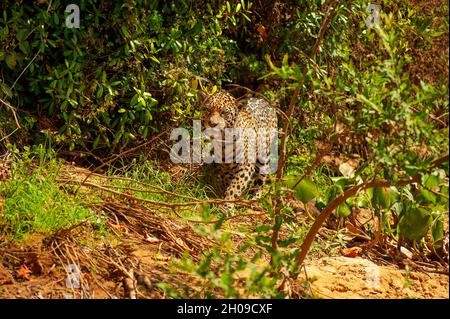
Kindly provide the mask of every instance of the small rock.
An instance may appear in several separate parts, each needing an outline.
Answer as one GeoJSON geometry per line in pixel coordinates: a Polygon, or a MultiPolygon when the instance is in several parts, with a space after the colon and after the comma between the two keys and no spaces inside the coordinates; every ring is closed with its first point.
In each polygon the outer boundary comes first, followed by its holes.
{"type": "Polygon", "coordinates": [[[402,246],[400,248],[400,253],[402,254],[409,259],[412,259],[413,255],[413,253],[409,250],[402,246]]]}
{"type": "Polygon", "coordinates": [[[73,294],[69,293],[67,293],[63,292],[62,294],[64,299],[73,299],[73,294]]]}

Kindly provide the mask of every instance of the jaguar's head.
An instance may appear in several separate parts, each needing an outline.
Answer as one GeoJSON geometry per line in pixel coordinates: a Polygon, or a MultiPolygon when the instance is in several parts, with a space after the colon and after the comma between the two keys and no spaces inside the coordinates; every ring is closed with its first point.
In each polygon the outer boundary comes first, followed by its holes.
{"type": "Polygon", "coordinates": [[[234,126],[235,119],[237,114],[237,106],[236,99],[230,94],[226,92],[219,92],[205,98],[203,105],[202,112],[202,124],[207,128],[217,128],[222,130],[226,128],[230,128],[234,126]]]}

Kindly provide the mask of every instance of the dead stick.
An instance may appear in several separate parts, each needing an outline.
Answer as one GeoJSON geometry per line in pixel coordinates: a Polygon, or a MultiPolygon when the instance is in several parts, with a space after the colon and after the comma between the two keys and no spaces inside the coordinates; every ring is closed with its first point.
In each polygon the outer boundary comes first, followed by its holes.
{"type": "MultiPolygon", "coordinates": [[[[233,203],[256,210],[259,208],[251,204],[257,202],[256,198],[248,201],[239,200],[201,200],[192,202],[176,203],[170,203],[159,201],[155,201],[147,199],[141,198],[136,197],[132,195],[115,191],[106,187],[87,182],[84,182],[83,186],[87,186],[95,188],[117,195],[122,196],[131,200],[139,201],[148,203],[153,204],[159,206],[172,207],[170,208],[177,207],[183,207],[196,205],[203,204],[216,204],[233,203]]],[[[74,184],[79,184],[79,182],[67,180],[68,181],[60,180],[58,181],[63,182],[69,184],[73,183],[74,184]]]]}

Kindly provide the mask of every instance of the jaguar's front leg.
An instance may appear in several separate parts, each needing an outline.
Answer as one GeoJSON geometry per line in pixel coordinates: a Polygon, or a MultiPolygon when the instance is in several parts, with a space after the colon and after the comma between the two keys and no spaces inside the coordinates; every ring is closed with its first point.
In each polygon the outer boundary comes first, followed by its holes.
{"type": "MultiPolygon", "coordinates": [[[[228,185],[225,191],[225,200],[236,200],[241,198],[241,197],[248,188],[252,180],[253,175],[255,171],[255,167],[254,164],[240,164],[234,171],[232,175],[230,176],[228,185]]],[[[235,204],[231,202],[228,202],[221,205],[220,210],[228,216],[232,214],[235,204]]]]}
{"type": "Polygon", "coordinates": [[[259,199],[263,196],[263,192],[264,186],[268,177],[269,168],[269,163],[266,163],[262,164],[258,162],[257,163],[254,174],[253,181],[254,179],[253,188],[253,198],[258,199],[259,199]]]}

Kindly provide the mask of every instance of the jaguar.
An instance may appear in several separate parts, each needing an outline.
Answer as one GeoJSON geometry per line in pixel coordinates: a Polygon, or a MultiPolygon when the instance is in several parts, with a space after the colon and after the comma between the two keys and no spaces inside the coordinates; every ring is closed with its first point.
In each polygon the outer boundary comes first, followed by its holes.
{"type": "Polygon", "coordinates": [[[269,174],[273,169],[275,161],[267,155],[278,155],[273,153],[274,145],[276,149],[276,134],[278,126],[276,111],[266,99],[253,97],[239,100],[226,91],[220,91],[210,96],[205,98],[201,112],[203,125],[207,128],[214,128],[219,130],[226,150],[227,144],[231,145],[233,161],[227,160],[225,155],[219,164],[219,175],[224,188],[224,198],[227,202],[220,207],[221,211],[229,216],[234,209],[233,200],[241,199],[251,187],[255,189],[255,198],[261,197],[263,187],[269,174]],[[232,140],[226,138],[227,129],[232,129],[234,135],[232,140]],[[248,135],[247,132],[254,132],[248,135]]]}

